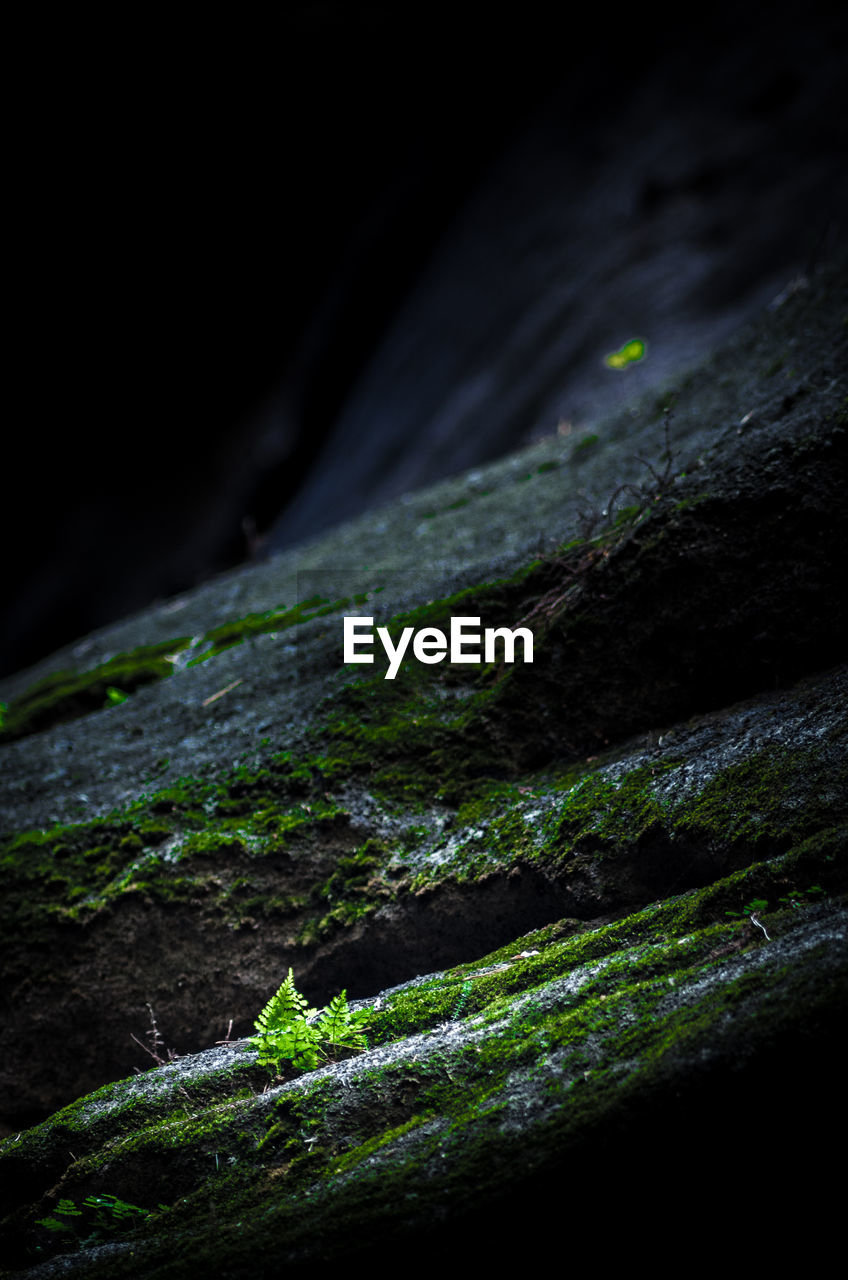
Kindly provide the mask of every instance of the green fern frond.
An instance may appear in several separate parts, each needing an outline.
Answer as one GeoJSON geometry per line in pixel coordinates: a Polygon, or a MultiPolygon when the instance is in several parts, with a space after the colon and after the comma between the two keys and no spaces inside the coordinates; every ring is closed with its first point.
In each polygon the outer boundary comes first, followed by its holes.
{"type": "Polygon", "coordinates": [[[251,1038],[250,1045],[257,1050],[259,1064],[275,1066],[286,1059],[299,1069],[312,1070],[338,1049],[361,1050],[368,1047],[364,1029],[369,1017],[367,1012],[351,1014],[344,991],[333,998],[319,1017],[294,986],[293,970],[289,969],[286,979],[255,1021],[257,1035],[251,1038]]]}
{"type": "Polygon", "coordinates": [[[367,1013],[351,1014],[346,998],[346,991],[333,998],[318,1020],[317,1027],[322,1039],[334,1048],[363,1049],[367,1047],[367,1041],[362,1030],[368,1019],[367,1013]]]}
{"type": "Polygon", "coordinates": [[[317,1010],[309,1008],[306,999],[296,989],[294,985],[293,970],[289,968],[286,979],[259,1015],[255,1023],[257,1031],[265,1033],[284,1027],[298,1020],[305,1021],[314,1016],[317,1010]]]}
{"type": "Polygon", "coordinates": [[[313,1069],[317,1066],[320,1049],[320,1039],[313,1027],[301,1020],[265,1033],[258,1044],[256,1040],[252,1041],[259,1051],[259,1062],[263,1065],[275,1065],[284,1060],[289,1060],[300,1069],[313,1069]]]}
{"type": "Polygon", "coordinates": [[[318,1025],[322,1038],[333,1044],[343,1043],[349,1027],[350,1014],[346,998],[346,992],[342,991],[339,995],[335,996],[320,1017],[318,1025]]]}

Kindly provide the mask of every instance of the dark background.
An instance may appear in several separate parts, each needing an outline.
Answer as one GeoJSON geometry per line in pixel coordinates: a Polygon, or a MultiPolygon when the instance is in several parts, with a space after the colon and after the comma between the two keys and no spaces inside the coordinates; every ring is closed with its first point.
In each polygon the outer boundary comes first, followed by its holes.
{"type": "Polygon", "coordinates": [[[101,23],[28,31],[16,47],[18,78],[10,169],[11,392],[3,446],[3,598],[0,673],[28,664],[60,643],[254,555],[266,555],[405,490],[503,453],[569,419],[579,424],[696,357],[846,240],[846,22],[837,6],[811,4],[793,11],[723,2],[661,21],[638,8],[520,7],[504,11],[455,5],[289,4],[269,25],[101,23]],[[649,359],[632,376],[609,374],[602,355],[638,333],[649,339],[649,359]]]}

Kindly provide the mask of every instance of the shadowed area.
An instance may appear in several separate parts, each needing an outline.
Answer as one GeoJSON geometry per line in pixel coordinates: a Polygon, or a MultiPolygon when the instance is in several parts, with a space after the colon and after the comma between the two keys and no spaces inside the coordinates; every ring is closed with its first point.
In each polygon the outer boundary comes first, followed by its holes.
{"type": "Polygon", "coordinates": [[[482,22],[436,4],[421,21],[388,5],[289,5],[269,66],[255,46],[221,73],[176,43],[150,52],[158,89],[148,94],[143,39],[131,65],[98,68],[62,96],[61,122],[43,139],[50,165],[25,174],[21,232],[32,268],[21,302],[23,410],[7,443],[3,540],[8,549],[0,669],[8,671],[157,597],[172,595],[243,559],[297,542],[388,499],[496,457],[537,436],[593,428],[606,412],[692,363],[834,250],[845,229],[845,20],[827,4],[785,22],[768,7],[742,29],[734,6],[722,3],[660,20],[582,14],[579,39],[537,14],[482,22]],[[604,360],[635,338],[646,343],[646,358],[614,370],[604,360]],[[75,192],[56,214],[50,193],[58,182],[75,192]]]}

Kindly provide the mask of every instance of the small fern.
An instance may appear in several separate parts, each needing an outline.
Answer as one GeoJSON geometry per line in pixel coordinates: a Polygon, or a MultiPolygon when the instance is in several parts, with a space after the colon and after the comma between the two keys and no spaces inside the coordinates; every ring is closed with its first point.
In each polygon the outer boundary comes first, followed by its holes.
{"type": "Polygon", "coordinates": [[[343,991],[332,999],[329,1005],[322,1013],[317,1024],[317,1029],[323,1042],[330,1046],[331,1050],[342,1049],[350,1049],[360,1051],[367,1048],[367,1040],[361,1029],[368,1023],[368,1013],[364,1010],[358,1014],[352,1014],[346,1001],[346,992],[343,991]]]}
{"type": "Polygon", "coordinates": [[[345,1050],[360,1051],[368,1047],[364,1032],[369,1016],[365,1011],[355,1014],[350,1011],[344,991],[333,998],[320,1015],[294,987],[293,971],[289,969],[286,979],[255,1021],[257,1034],[249,1042],[258,1052],[259,1064],[275,1066],[287,1059],[298,1069],[311,1070],[345,1050]]]}

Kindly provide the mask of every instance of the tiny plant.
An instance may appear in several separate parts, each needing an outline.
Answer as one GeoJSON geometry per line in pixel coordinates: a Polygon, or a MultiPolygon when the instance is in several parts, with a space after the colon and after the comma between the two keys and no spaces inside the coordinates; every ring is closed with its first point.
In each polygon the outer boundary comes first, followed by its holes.
{"type": "Polygon", "coordinates": [[[73,1233],[74,1225],[68,1219],[82,1216],[82,1210],[78,1208],[73,1200],[66,1198],[61,1198],[56,1206],[53,1214],[38,1220],[36,1224],[54,1232],[62,1232],[73,1233]]]}
{"type": "Polygon", "coordinates": [[[636,338],[624,344],[618,351],[610,353],[605,357],[605,363],[607,367],[617,370],[622,370],[634,363],[641,361],[645,356],[647,348],[643,340],[636,338]]]}
{"type": "Polygon", "coordinates": [[[462,985],[459,997],[454,1008],[452,1015],[453,1020],[459,1019],[466,1004],[473,985],[471,981],[467,979],[462,985]]]}
{"type": "Polygon", "coordinates": [[[364,1031],[370,1015],[366,1012],[352,1013],[349,1008],[345,991],[334,997],[321,1012],[308,1006],[306,999],[295,989],[293,972],[290,968],[286,979],[262,1011],[255,1023],[257,1034],[249,1042],[258,1051],[260,1064],[277,1067],[284,1060],[291,1061],[295,1067],[305,1070],[315,1069],[319,1063],[337,1057],[341,1051],[360,1051],[368,1047],[364,1031]]]}
{"type": "Polygon", "coordinates": [[[757,898],[748,903],[742,910],[726,910],[724,914],[734,919],[741,920],[766,911],[768,907],[768,901],[766,900],[757,898]]]}
{"type": "MultiPolygon", "coordinates": [[[[150,1216],[150,1210],[128,1203],[113,1195],[90,1195],[79,1205],[67,1198],[60,1199],[49,1216],[39,1219],[36,1224],[68,1243],[75,1242],[85,1245],[94,1244],[132,1229],[150,1216]]],[[[166,1205],[160,1205],[159,1209],[166,1209],[166,1205]]]]}
{"type": "Polygon", "coordinates": [[[824,890],[821,886],[816,884],[802,890],[797,890],[780,898],[779,901],[785,908],[796,908],[800,906],[805,902],[813,901],[825,894],[824,890]]]}

